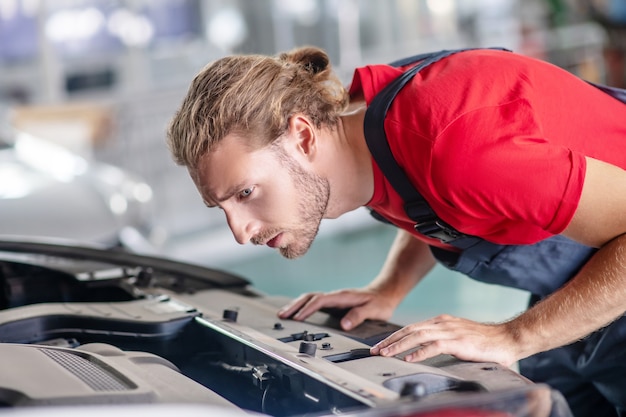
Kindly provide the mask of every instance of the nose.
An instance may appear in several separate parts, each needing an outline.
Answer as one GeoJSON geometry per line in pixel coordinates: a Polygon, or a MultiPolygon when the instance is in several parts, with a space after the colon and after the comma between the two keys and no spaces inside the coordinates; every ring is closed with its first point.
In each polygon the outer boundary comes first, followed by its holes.
{"type": "Polygon", "coordinates": [[[254,220],[240,211],[237,212],[225,210],[227,222],[236,241],[241,245],[248,243],[255,234],[257,230],[254,220]]]}

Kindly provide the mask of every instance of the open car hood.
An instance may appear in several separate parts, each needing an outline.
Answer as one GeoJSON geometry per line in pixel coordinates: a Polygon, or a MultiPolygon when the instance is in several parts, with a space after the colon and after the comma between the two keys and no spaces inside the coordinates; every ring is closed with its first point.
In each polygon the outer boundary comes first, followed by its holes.
{"type": "Polygon", "coordinates": [[[400,327],[387,322],[369,321],[349,332],[340,330],[337,312],[322,310],[304,322],[277,319],[276,310],[288,300],[255,291],[249,280],[226,272],[181,262],[122,251],[33,240],[0,239],[0,280],[3,290],[0,300],[0,406],[14,415],[35,415],[52,409],[69,414],[96,410],[128,414],[169,412],[175,408],[192,415],[200,409],[212,415],[248,415],[252,413],[279,416],[314,415],[350,415],[438,417],[467,416],[571,416],[562,397],[545,385],[535,385],[512,370],[493,363],[468,363],[443,355],[418,364],[369,354],[369,347],[400,327]]]}

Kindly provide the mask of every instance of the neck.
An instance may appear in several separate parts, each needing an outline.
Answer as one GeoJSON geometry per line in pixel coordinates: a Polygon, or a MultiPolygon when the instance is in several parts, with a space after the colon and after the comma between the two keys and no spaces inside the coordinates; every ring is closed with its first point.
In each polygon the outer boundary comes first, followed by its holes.
{"type": "Polygon", "coordinates": [[[328,160],[327,173],[331,185],[331,197],[327,217],[334,218],[364,205],[371,199],[374,187],[371,155],[365,141],[363,130],[363,123],[365,111],[365,106],[361,106],[353,111],[342,116],[339,125],[333,133],[333,139],[327,144],[332,147],[326,155],[333,155],[328,160]]]}

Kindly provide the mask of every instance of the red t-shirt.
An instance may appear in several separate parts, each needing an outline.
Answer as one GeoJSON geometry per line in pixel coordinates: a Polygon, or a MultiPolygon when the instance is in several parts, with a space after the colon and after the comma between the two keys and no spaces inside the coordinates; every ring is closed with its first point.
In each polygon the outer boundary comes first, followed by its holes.
{"type": "MultiPolygon", "coordinates": [[[[455,54],[425,68],[398,93],[385,119],[385,129],[392,152],[413,183],[440,218],[461,232],[501,244],[530,244],[562,232],[572,219],[580,198],[585,172],[585,155],[626,168],[626,105],[604,93],[564,70],[545,62],[509,52],[486,50],[476,50],[455,54]]],[[[401,200],[373,160],[375,188],[373,196],[367,205],[399,226],[434,245],[445,246],[416,233],[411,220],[405,215],[401,200]]],[[[352,95],[362,94],[368,104],[378,92],[404,70],[384,65],[375,65],[356,69],[350,91],[352,95]]]]}

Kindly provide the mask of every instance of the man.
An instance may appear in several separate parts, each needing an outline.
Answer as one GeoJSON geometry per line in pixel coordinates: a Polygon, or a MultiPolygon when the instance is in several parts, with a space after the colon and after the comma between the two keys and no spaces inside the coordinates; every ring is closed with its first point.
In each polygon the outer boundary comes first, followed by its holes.
{"type": "Polygon", "coordinates": [[[221,208],[237,241],[275,247],[288,259],[306,254],[323,218],[334,218],[362,206],[371,207],[400,229],[380,274],[367,287],[322,294],[305,294],[283,308],[278,316],[302,321],[322,307],[348,308],[341,325],[348,331],[368,318],[388,319],[403,297],[440,261],[475,278],[525,288],[532,293],[533,305],[518,317],[493,325],[444,315],[405,327],[373,347],[371,353],[390,356],[406,352],[405,361],[420,361],[439,354],[449,354],[468,361],[494,361],[508,366],[520,360],[521,371],[533,380],[547,382],[562,391],[576,415],[623,415],[626,410],[626,323],[626,223],[626,105],[563,70],[546,63],[505,51],[477,50],[456,53],[425,68],[398,93],[383,123],[394,157],[437,215],[457,231],[481,238],[498,251],[472,253],[420,234],[404,211],[403,202],[373,160],[364,137],[364,114],[376,94],[408,68],[374,65],[357,69],[348,96],[332,73],[327,55],[317,48],[302,48],[276,57],[231,55],[206,67],[196,77],[170,127],[167,140],[176,162],[186,166],[207,206],[221,208]]]}

